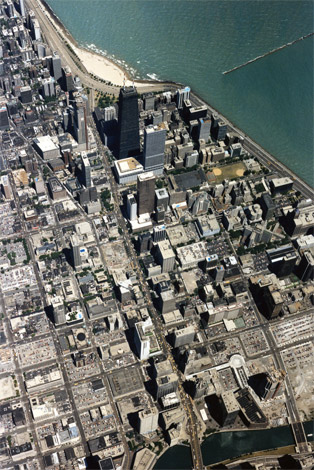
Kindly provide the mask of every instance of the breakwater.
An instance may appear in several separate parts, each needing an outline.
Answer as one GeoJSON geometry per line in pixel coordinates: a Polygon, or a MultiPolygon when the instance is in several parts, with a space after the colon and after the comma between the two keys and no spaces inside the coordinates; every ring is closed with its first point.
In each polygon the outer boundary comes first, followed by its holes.
{"type": "Polygon", "coordinates": [[[246,62],[238,66],[234,67],[233,68],[223,72],[222,74],[225,75],[242,68],[248,65],[274,53],[287,47],[291,46],[296,43],[300,41],[310,37],[314,35],[314,31],[310,33],[297,39],[293,41],[276,48],[272,50],[246,62]]]}

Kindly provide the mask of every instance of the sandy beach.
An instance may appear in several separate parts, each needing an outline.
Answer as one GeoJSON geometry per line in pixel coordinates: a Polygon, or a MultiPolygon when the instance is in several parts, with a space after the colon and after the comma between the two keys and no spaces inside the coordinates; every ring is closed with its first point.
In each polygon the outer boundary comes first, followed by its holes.
{"type": "MultiPolygon", "coordinates": [[[[67,42],[79,59],[87,71],[105,81],[120,87],[124,85],[124,79],[126,87],[132,85],[133,81],[126,70],[112,60],[98,53],[78,46],[78,45],[69,32],[62,24],[62,22],[53,14],[49,10],[44,3],[39,0],[37,0],[37,4],[64,42],[67,42]]],[[[148,83],[151,88],[152,87],[160,88],[160,84],[152,82],[148,80],[141,81],[134,81],[135,87],[147,87],[148,83]]]]}
{"type": "MultiPolygon", "coordinates": [[[[111,82],[115,85],[119,86],[123,86],[124,79],[127,86],[133,83],[129,78],[127,72],[123,70],[123,68],[119,66],[112,61],[98,53],[81,48],[71,44],[71,46],[85,67],[88,72],[106,81],[111,82]]],[[[143,83],[136,81],[134,82],[137,87],[147,86],[147,83],[143,83]]]]}

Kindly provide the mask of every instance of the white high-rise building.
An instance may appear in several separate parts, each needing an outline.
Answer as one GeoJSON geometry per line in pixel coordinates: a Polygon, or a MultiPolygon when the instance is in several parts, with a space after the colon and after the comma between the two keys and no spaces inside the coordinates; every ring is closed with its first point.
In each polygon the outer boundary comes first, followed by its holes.
{"type": "Polygon", "coordinates": [[[127,215],[130,221],[132,221],[136,219],[137,217],[137,203],[135,198],[133,194],[129,194],[128,196],[127,194],[127,215]]]}
{"type": "Polygon", "coordinates": [[[158,420],[159,414],[158,410],[155,406],[148,409],[143,410],[139,411],[138,415],[139,431],[140,434],[147,434],[153,432],[157,429],[158,425],[158,420]]]}
{"type": "Polygon", "coordinates": [[[33,18],[32,21],[32,28],[33,36],[35,40],[40,41],[41,39],[41,31],[39,23],[37,19],[38,18],[33,18]]]}
{"type": "Polygon", "coordinates": [[[138,355],[141,360],[147,360],[149,357],[160,354],[161,350],[155,334],[155,328],[150,317],[149,317],[144,321],[142,321],[135,324],[135,329],[134,340],[138,355]]]}
{"type": "Polygon", "coordinates": [[[182,110],[184,101],[189,100],[190,94],[190,89],[189,87],[185,87],[184,89],[177,90],[177,108],[182,110]]]}
{"type": "Polygon", "coordinates": [[[21,16],[25,17],[25,5],[24,0],[19,0],[19,7],[21,16]]]}
{"type": "Polygon", "coordinates": [[[109,106],[104,109],[104,118],[107,123],[107,121],[111,121],[115,119],[116,119],[116,108],[113,106],[109,106]]]}

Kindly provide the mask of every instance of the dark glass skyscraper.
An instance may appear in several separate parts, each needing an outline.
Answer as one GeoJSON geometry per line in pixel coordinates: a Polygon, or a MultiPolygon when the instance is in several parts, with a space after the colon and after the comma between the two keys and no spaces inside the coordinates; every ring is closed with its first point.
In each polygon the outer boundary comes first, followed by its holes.
{"type": "Polygon", "coordinates": [[[136,87],[124,87],[120,89],[119,100],[118,132],[118,143],[117,156],[119,159],[138,155],[140,150],[139,139],[139,127],[138,104],[138,99],[136,87]]]}
{"type": "Polygon", "coordinates": [[[153,172],[149,172],[138,175],[137,184],[137,192],[138,214],[139,216],[143,214],[150,213],[154,212],[155,200],[155,178],[153,172]]]}

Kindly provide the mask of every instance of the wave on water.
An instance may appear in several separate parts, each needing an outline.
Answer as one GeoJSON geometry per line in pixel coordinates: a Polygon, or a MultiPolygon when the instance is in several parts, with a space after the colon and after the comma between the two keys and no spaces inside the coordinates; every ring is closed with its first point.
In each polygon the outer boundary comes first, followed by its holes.
{"type": "MultiPolygon", "coordinates": [[[[91,51],[101,55],[127,70],[132,77],[141,78],[138,71],[133,67],[131,66],[122,59],[118,59],[114,54],[109,54],[107,50],[103,49],[99,49],[95,44],[91,43],[92,44],[84,44],[83,47],[91,51]]],[[[140,63],[140,61],[137,62],[140,63]]]]}
{"type": "Polygon", "coordinates": [[[147,76],[153,80],[158,81],[159,81],[159,80],[158,76],[154,73],[147,73],[147,76]]]}

